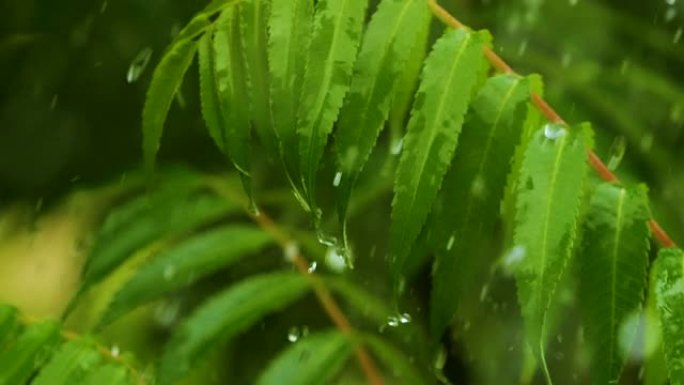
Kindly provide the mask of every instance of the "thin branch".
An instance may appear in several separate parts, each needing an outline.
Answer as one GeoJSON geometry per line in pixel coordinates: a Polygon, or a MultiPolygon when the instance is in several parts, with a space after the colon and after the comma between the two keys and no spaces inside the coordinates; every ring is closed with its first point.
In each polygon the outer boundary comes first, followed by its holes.
{"type": "MultiPolygon", "coordinates": [[[[251,218],[266,232],[275,240],[282,249],[287,251],[292,250],[294,255],[288,255],[298,272],[308,279],[319,302],[335,326],[344,334],[351,338],[357,333],[320,277],[310,270],[310,265],[308,261],[299,251],[296,247],[296,243],[267,215],[263,212],[254,213],[250,210],[246,210],[251,218]]],[[[356,358],[370,385],[384,385],[384,381],[378,370],[374,361],[363,345],[357,343],[355,347],[356,358]]],[[[243,200],[223,183],[210,179],[209,184],[215,191],[233,201],[239,202],[243,200]]],[[[249,207],[245,203],[244,207],[249,207]]]]}
{"type": "MultiPolygon", "coordinates": [[[[589,163],[604,181],[620,185],[621,183],[619,179],[604,163],[593,150],[588,150],[587,154],[589,163]]],[[[442,22],[456,29],[460,29],[471,30],[443,8],[434,0],[427,0],[430,8],[434,15],[442,22]]],[[[532,93],[531,98],[532,102],[547,119],[550,122],[558,124],[566,125],[566,123],[558,113],[537,93],[532,93]]],[[[668,234],[658,223],[654,218],[649,221],[649,226],[653,235],[664,248],[678,247],[668,234]]],[[[516,74],[508,64],[489,47],[484,47],[484,54],[493,67],[498,71],[504,73],[516,74]]]]}

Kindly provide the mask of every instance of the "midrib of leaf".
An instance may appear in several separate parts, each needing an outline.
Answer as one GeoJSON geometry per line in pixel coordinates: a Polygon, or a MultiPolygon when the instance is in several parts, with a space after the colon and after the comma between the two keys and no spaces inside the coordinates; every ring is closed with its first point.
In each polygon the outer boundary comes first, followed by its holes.
{"type": "MultiPolygon", "coordinates": [[[[341,27],[340,21],[345,14],[346,7],[349,3],[349,0],[343,0],[342,8],[338,14],[332,39],[326,60],[326,63],[330,62],[336,47],[341,27]]],[[[324,78],[326,83],[326,87],[319,87],[319,91],[317,99],[316,112],[315,116],[317,121],[320,120],[320,113],[323,107],[325,101],[325,97],[321,97],[328,90],[327,86],[330,82],[333,65],[327,65],[325,69],[325,74],[324,78]]],[[[313,179],[311,177],[316,171],[315,167],[318,166],[318,162],[314,162],[314,154],[311,150],[314,146],[316,135],[311,134],[309,138],[308,155],[308,171],[307,178],[309,179],[309,183],[313,183],[313,179]]],[[[313,202],[313,186],[304,186],[309,196],[309,200],[313,202]]],[[[314,123],[314,130],[318,130],[318,124],[314,123]]],[[[308,65],[312,65],[312,63],[308,63],[308,65]]]]}
{"type": "MultiPolygon", "coordinates": [[[[567,144],[567,133],[560,138],[561,142],[554,161],[553,170],[549,187],[550,194],[549,194],[545,208],[545,215],[543,229],[541,263],[542,268],[540,274],[539,284],[544,286],[546,267],[546,262],[548,251],[548,241],[549,223],[552,211],[551,206],[554,201],[553,197],[556,191],[556,186],[561,160],[567,144]]],[[[545,312],[549,305],[543,303],[543,290],[538,290],[539,299],[538,303],[538,311],[541,316],[541,326],[539,346],[540,350],[540,356],[545,377],[549,385],[552,383],[547,363],[545,357],[544,336],[545,332],[546,316],[545,312]]]]}
{"type": "MultiPolygon", "coordinates": [[[[450,84],[456,73],[455,69],[457,68],[462,56],[468,45],[469,40],[471,39],[472,35],[468,32],[463,40],[449,73],[448,81],[443,84],[450,84]]],[[[429,126],[434,126],[437,120],[442,114],[447,97],[447,92],[443,92],[438,107],[437,112],[434,114],[432,124],[429,126]]],[[[425,169],[425,165],[431,151],[424,151],[422,155],[420,162],[419,172],[417,180],[422,180],[422,175],[425,169]]],[[[418,189],[414,189],[411,196],[409,207],[411,207],[415,204],[415,199],[418,189]]],[[[434,144],[434,139],[437,131],[433,130],[430,134],[430,150],[434,144]]]]}
{"type": "Polygon", "coordinates": [[[620,240],[624,224],[624,205],[626,193],[626,189],[621,189],[620,192],[616,216],[616,229],[613,241],[613,244],[611,256],[612,262],[611,281],[612,293],[611,291],[610,334],[610,342],[609,369],[613,367],[615,359],[614,352],[615,329],[616,319],[615,314],[616,304],[617,282],[616,278],[617,272],[618,247],[620,244],[620,240]]]}

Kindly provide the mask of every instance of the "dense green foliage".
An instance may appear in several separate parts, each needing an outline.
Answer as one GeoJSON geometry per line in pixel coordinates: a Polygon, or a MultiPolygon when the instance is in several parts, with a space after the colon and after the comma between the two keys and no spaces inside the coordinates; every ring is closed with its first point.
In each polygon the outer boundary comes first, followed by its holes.
{"type": "MultiPolygon", "coordinates": [[[[464,343],[474,360],[499,360],[510,348],[510,337],[498,336],[487,311],[491,276],[510,278],[505,289],[515,294],[516,332],[514,373],[521,383],[572,383],[571,365],[583,368],[583,376],[595,384],[618,384],[638,343],[656,345],[653,361],[662,358],[672,384],[684,384],[684,263],[680,249],[663,249],[651,267],[650,210],[646,187],[601,182],[591,172],[586,156],[596,145],[590,124],[569,125],[545,121],[530,99],[542,89],[540,77],[495,73],[482,52],[492,46],[489,32],[447,28],[437,36],[430,33],[431,10],[423,0],[382,0],[374,7],[366,0],[214,0],[177,34],[154,70],[142,114],[144,173],[119,186],[89,250],[79,286],[61,321],[27,321],[12,307],[0,306],[0,384],[183,384],[204,371],[217,383],[291,384],[296,385],[377,383],[408,384],[449,383],[444,361],[455,356],[441,341],[464,343]],[[197,55],[200,110],[210,138],[235,171],[213,174],[155,166],[167,118],[197,55]],[[140,311],[161,305],[166,335],[148,368],[95,341],[102,332],[140,311]],[[370,228],[383,243],[376,259],[376,245],[358,242],[349,219],[367,210],[377,194],[392,190],[392,198],[370,228]],[[581,337],[572,337],[573,346],[562,351],[581,363],[555,363],[569,303],[581,310],[581,337]],[[90,337],[80,337],[63,326],[80,317],[88,319],[77,329],[90,337]],[[657,324],[641,315],[647,299],[656,310],[657,324]],[[641,322],[663,337],[651,339],[638,329],[641,322]],[[282,181],[285,193],[269,195],[263,191],[282,181]],[[287,339],[274,339],[271,330],[287,329],[287,339]],[[265,167],[276,182],[258,179],[265,167]],[[387,124],[392,140],[379,141],[387,124]]],[[[485,374],[487,365],[474,365],[474,383],[501,383],[501,376],[485,374]]]]}

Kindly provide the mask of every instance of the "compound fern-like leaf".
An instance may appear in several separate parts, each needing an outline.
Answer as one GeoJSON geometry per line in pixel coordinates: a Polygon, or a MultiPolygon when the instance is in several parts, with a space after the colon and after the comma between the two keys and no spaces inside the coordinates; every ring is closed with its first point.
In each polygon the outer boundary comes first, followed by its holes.
{"type": "Polygon", "coordinates": [[[267,314],[284,308],[307,292],[309,285],[305,277],[291,273],[274,273],[250,278],[229,288],[215,296],[196,310],[177,330],[172,336],[163,354],[159,370],[159,381],[164,384],[179,380],[194,366],[221,343],[243,331],[267,314]]]}
{"type": "Polygon", "coordinates": [[[586,158],[587,143],[585,127],[574,127],[571,131],[560,125],[548,124],[532,136],[526,150],[519,179],[514,243],[519,250],[514,261],[510,261],[516,276],[519,301],[525,323],[527,341],[544,371],[547,383],[551,382],[544,354],[544,346],[547,335],[547,314],[566,265],[569,260],[575,239],[580,206],[587,169],[586,158]]]}
{"type": "Polygon", "coordinates": [[[655,286],[654,286],[656,305],[658,309],[663,345],[671,385],[684,385],[684,330],[682,326],[684,322],[684,253],[679,249],[662,249],[659,254],[654,267],[655,286]]]}
{"type": "Polygon", "coordinates": [[[311,44],[308,54],[297,118],[297,132],[299,139],[299,150],[301,181],[310,208],[315,208],[315,191],[316,175],[331,131],[349,87],[353,66],[361,36],[367,0],[320,0],[317,4],[315,13],[311,44]]]}
{"type": "Polygon", "coordinates": [[[393,374],[392,384],[401,385],[419,385],[433,383],[426,379],[426,375],[418,370],[412,360],[408,358],[406,354],[402,352],[383,339],[377,336],[368,334],[363,336],[362,340],[375,354],[385,365],[389,370],[388,372],[393,374]]]}
{"type": "Polygon", "coordinates": [[[103,326],[136,307],[153,300],[180,288],[188,286],[209,274],[238,262],[241,258],[258,251],[269,243],[270,237],[265,232],[253,227],[234,225],[230,225],[207,231],[171,247],[155,256],[153,261],[139,269],[135,274],[120,290],[115,296],[99,324],[103,326]]]}
{"type": "Polygon", "coordinates": [[[431,294],[431,318],[433,335],[438,339],[456,311],[460,297],[476,290],[473,286],[479,277],[477,272],[486,269],[482,255],[483,245],[490,241],[499,213],[499,203],[503,196],[506,177],[510,170],[510,162],[520,135],[525,116],[526,103],[530,94],[528,81],[515,75],[497,75],[486,82],[472,103],[451,167],[443,183],[443,191],[434,214],[433,239],[437,251],[433,272],[433,286],[431,294]]]}
{"type": "Polygon", "coordinates": [[[395,88],[400,79],[406,63],[415,44],[415,37],[430,15],[427,3],[422,0],[382,0],[371,20],[364,35],[359,54],[354,66],[354,73],[349,92],[340,113],[340,119],[337,125],[335,140],[339,172],[338,197],[339,217],[344,221],[347,209],[348,201],[357,178],[364,166],[388,117],[395,88]]]}
{"type": "Polygon", "coordinates": [[[481,32],[473,33],[460,30],[449,30],[438,40],[426,61],[422,76],[421,84],[415,99],[401,157],[396,174],[392,207],[392,220],[390,234],[392,265],[395,274],[402,269],[405,259],[419,234],[438,192],[455,150],[463,121],[477,77],[483,62],[482,50],[488,38],[486,34],[481,32]]]}
{"type": "Polygon", "coordinates": [[[307,52],[310,42],[313,13],[313,0],[272,0],[269,21],[269,32],[268,52],[270,76],[270,99],[272,123],[281,141],[280,152],[289,176],[295,181],[299,181],[298,164],[298,138],[296,133],[297,115],[297,107],[302,88],[306,57],[302,53],[307,52]]]}
{"type": "Polygon", "coordinates": [[[636,335],[636,324],[630,329],[628,318],[640,311],[646,289],[648,260],[648,252],[650,244],[647,222],[650,217],[645,187],[627,189],[604,183],[598,186],[592,197],[588,213],[584,222],[583,245],[579,260],[581,270],[580,279],[580,300],[583,308],[585,336],[593,349],[592,364],[593,368],[592,377],[595,384],[618,383],[621,372],[626,360],[625,352],[629,350],[636,335]]]}
{"type": "Polygon", "coordinates": [[[257,385],[277,385],[281,384],[302,385],[315,385],[328,383],[332,378],[342,367],[349,357],[352,351],[352,345],[348,337],[337,331],[328,331],[310,335],[297,342],[281,353],[266,369],[257,381],[257,385]]]}
{"type": "Polygon", "coordinates": [[[82,380],[88,372],[92,371],[97,364],[101,362],[102,358],[101,354],[97,351],[93,343],[83,339],[78,339],[64,344],[58,349],[33,382],[32,385],[65,385],[80,384],[82,380]]]}
{"type": "Polygon", "coordinates": [[[50,356],[55,346],[59,343],[60,337],[59,332],[60,330],[58,322],[50,320],[27,326],[20,335],[0,353],[0,384],[22,384],[32,377],[37,369],[41,367],[50,356]]]}

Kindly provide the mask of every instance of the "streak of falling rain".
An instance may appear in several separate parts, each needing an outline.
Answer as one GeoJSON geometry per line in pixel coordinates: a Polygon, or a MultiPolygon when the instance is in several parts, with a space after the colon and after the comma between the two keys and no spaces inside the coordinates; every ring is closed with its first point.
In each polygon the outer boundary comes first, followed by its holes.
{"type": "Polygon", "coordinates": [[[137,81],[142,74],[149,63],[152,53],[152,48],[146,47],[138,53],[129,66],[126,78],[127,82],[130,83],[137,81]]]}

